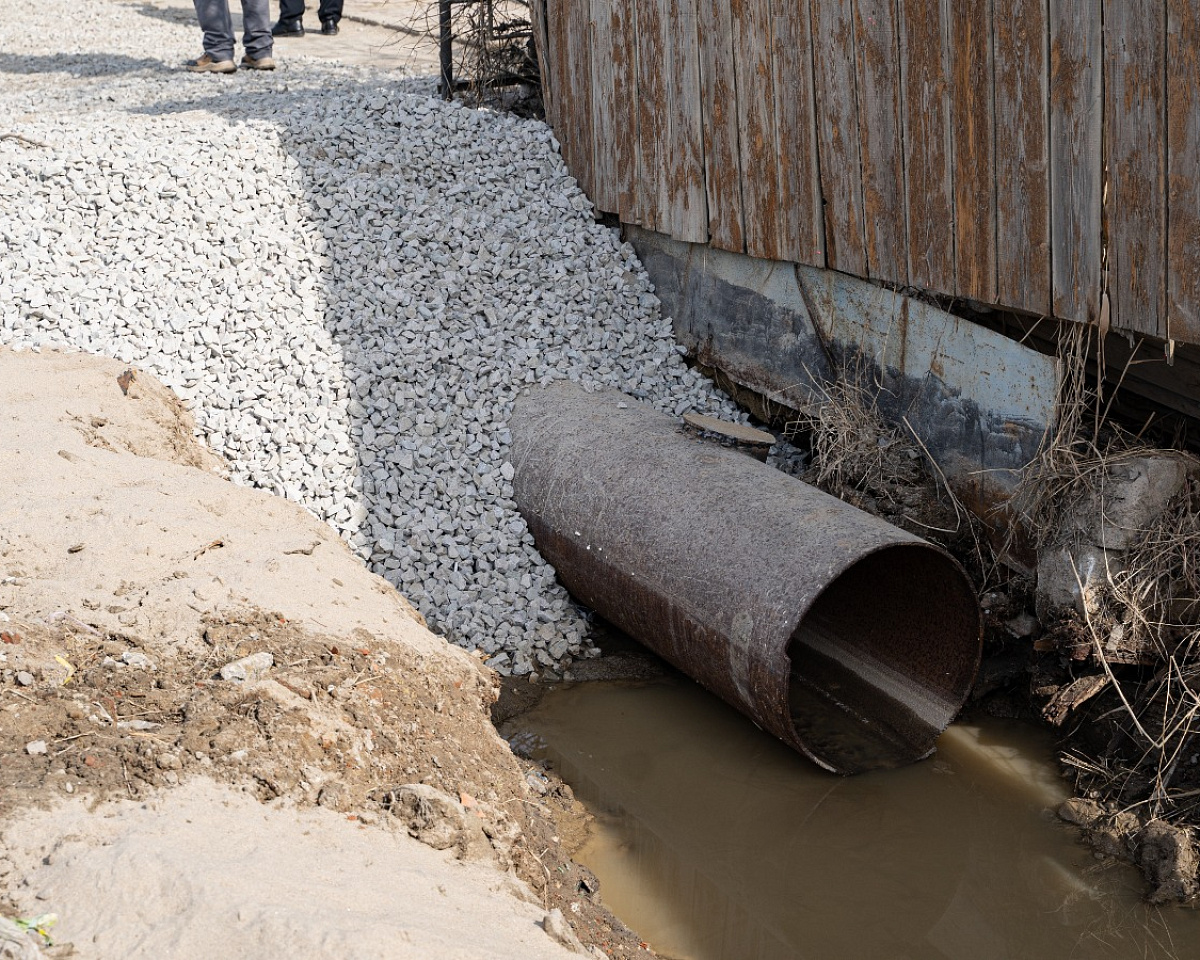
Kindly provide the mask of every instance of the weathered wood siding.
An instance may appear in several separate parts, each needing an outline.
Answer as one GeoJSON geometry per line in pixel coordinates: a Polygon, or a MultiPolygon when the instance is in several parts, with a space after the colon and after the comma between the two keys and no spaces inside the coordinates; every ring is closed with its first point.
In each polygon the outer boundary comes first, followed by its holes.
{"type": "Polygon", "coordinates": [[[683,240],[768,258],[837,269],[857,276],[1063,319],[1098,322],[1105,313],[1114,328],[1200,344],[1200,0],[534,0],[543,41],[548,115],[572,172],[600,210],[683,240]]]}

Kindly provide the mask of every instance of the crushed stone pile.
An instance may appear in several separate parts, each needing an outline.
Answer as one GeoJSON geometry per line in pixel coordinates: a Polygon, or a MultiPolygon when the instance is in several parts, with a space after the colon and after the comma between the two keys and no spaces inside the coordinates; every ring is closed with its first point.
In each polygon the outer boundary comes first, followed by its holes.
{"type": "Polygon", "coordinates": [[[737,418],[735,406],[687,365],[631,248],[593,218],[592,207],[564,166],[545,124],[441,102],[430,78],[407,78],[283,55],[277,72],[220,77],[182,73],[177,64],[200,49],[198,28],[154,7],[15,0],[0,24],[0,108],[7,119],[0,129],[0,342],[24,349],[72,348],[112,357],[157,375],[184,399],[206,444],[229,460],[234,480],[276,492],[330,523],[368,565],[398,587],[436,629],[461,646],[483,650],[500,673],[565,672],[573,658],[595,655],[585,619],[539,556],[512,499],[506,423],[513,399],[523,387],[564,378],[621,389],[675,415],[693,411],[737,418]],[[73,47],[50,46],[51,23],[70,19],[73,47]]]}

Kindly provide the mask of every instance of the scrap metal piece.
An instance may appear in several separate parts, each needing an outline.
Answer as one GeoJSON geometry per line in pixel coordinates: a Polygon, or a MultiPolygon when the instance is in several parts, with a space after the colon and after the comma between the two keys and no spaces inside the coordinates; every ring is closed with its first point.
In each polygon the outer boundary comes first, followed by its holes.
{"type": "Polygon", "coordinates": [[[514,498],[541,551],[573,595],[822,767],[843,774],[902,765],[930,755],[937,737],[961,707],[977,670],[982,646],[978,601],[961,567],[947,552],[730,448],[697,439],[676,420],[612,390],[588,393],[573,384],[558,384],[528,392],[518,400],[511,421],[514,498]]]}
{"type": "Polygon", "coordinates": [[[683,423],[698,435],[707,439],[713,439],[736,448],[765,462],[768,458],[772,446],[778,441],[773,434],[742,424],[688,411],[683,416],[683,423]]]}

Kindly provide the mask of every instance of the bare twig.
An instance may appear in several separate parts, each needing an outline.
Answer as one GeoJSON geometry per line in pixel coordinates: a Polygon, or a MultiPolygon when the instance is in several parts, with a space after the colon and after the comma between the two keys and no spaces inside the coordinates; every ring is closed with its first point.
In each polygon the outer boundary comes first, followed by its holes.
{"type": "Polygon", "coordinates": [[[0,132],[0,140],[11,140],[23,143],[32,146],[45,149],[51,149],[48,144],[15,132],[0,132]]]}

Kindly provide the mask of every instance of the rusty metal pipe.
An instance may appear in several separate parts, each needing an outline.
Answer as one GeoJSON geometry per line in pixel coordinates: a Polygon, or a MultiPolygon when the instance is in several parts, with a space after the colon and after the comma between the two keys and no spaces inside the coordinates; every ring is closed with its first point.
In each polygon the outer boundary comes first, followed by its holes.
{"type": "Polygon", "coordinates": [[[511,421],[514,498],[541,552],[573,595],[822,767],[845,774],[909,763],[931,754],[937,737],[962,705],[976,672],[982,643],[977,599],[961,567],[945,551],[734,450],[688,435],[677,421],[612,390],[589,394],[570,383],[529,391],[518,400],[511,421]]]}

